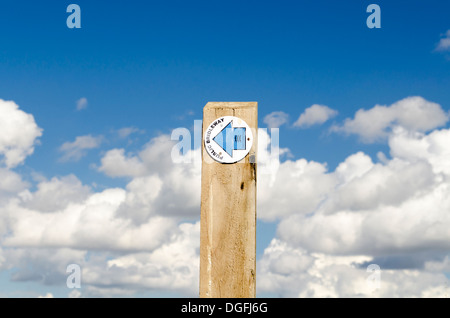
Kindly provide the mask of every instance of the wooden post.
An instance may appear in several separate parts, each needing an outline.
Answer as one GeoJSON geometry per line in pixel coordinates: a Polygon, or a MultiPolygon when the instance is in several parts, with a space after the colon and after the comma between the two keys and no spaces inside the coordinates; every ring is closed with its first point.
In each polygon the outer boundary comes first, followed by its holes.
{"type": "MultiPolygon", "coordinates": [[[[200,297],[215,298],[255,298],[256,282],[256,173],[257,151],[257,102],[210,102],[204,107],[203,118],[202,159],[201,216],[200,271],[200,297]],[[211,135],[211,124],[224,118],[229,118],[223,116],[234,116],[235,123],[243,120],[248,126],[244,141],[251,142],[246,147],[251,147],[247,155],[241,160],[235,163],[223,163],[216,161],[205,146],[205,137],[207,133],[211,135]],[[247,133],[250,127],[251,134],[247,133]]],[[[224,147],[224,151],[232,153],[233,149],[229,150],[224,147]]],[[[234,152],[238,147],[234,142],[234,152]]]]}

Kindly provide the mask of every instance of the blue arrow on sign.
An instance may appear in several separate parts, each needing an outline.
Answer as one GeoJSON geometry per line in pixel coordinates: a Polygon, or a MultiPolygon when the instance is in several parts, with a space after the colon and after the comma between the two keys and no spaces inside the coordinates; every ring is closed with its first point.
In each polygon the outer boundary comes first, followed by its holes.
{"type": "Polygon", "coordinates": [[[246,150],[246,128],[242,127],[232,128],[232,121],[230,121],[228,125],[218,134],[213,139],[222,149],[232,157],[233,157],[233,150],[246,150]]]}

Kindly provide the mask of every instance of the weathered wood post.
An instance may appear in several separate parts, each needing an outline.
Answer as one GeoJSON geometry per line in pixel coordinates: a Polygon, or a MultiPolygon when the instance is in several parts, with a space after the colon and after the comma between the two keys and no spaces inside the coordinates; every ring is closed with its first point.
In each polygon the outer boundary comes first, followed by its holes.
{"type": "Polygon", "coordinates": [[[255,297],[256,283],[256,192],[257,135],[257,102],[210,102],[204,107],[203,118],[202,159],[201,216],[200,271],[200,297],[217,298],[250,298],[255,297]]]}

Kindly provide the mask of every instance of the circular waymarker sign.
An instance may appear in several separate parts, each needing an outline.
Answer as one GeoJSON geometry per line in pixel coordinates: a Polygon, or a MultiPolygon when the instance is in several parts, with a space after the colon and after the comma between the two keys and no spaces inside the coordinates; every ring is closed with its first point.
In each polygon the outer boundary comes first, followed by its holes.
{"type": "Polygon", "coordinates": [[[204,137],[204,145],[207,152],[213,159],[221,163],[235,163],[246,157],[252,147],[253,141],[253,135],[251,129],[245,121],[237,117],[231,116],[224,116],[216,119],[206,129],[204,137]]]}

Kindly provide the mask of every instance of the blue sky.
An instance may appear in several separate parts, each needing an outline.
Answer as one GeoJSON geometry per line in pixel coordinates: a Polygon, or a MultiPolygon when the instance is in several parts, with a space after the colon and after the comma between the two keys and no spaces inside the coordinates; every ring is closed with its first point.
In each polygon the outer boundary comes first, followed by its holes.
{"type": "MultiPolygon", "coordinates": [[[[442,104],[448,101],[449,93],[442,87],[449,87],[448,62],[445,56],[433,52],[441,36],[448,28],[445,5],[440,2],[424,4],[420,1],[382,3],[382,28],[376,31],[365,26],[367,2],[334,3],[330,1],[273,3],[267,2],[172,2],[123,5],[117,2],[79,2],[82,12],[82,29],[70,30],[65,25],[67,3],[51,4],[19,1],[3,4],[1,24],[3,42],[1,58],[2,76],[1,94],[4,99],[12,99],[35,116],[38,123],[48,132],[41,148],[47,154],[47,146],[87,133],[102,134],[108,129],[135,126],[152,133],[169,131],[175,126],[187,126],[193,119],[176,120],[188,111],[192,111],[195,118],[201,118],[201,106],[212,100],[258,100],[261,118],[275,109],[282,109],[295,118],[307,107],[315,103],[324,104],[339,110],[341,116],[349,116],[358,108],[369,108],[376,104],[389,104],[407,96],[419,95],[442,104]],[[81,97],[86,97],[91,105],[85,112],[75,113],[73,103],[81,97]]],[[[282,142],[289,143],[296,154],[301,155],[304,147],[291,140],[303,137],[296,132],[286,134],[282,142]]],[[[323,153],[317,160],[330,161],[323,153]]]]}
{"type": "MultiPolygon", "coordinates": [[[[81,29],[69,29],[66,25],[68,1],[5,1],[0,6],[0,99],[14,102],[21,111],[32,115],[37,126],[42,129],[42,136],[33,135],[32,144],[23,147],[35,150],[16,164],[0,168],[29,184],[17,186],[17,193],[4,195],[0,233],[3,238],[12,237],[10,241],[0,241],[0,295],[15,296],[31,291],[33,295],[67,296],[63,272],[51,268],[71,257],[61,256],[61,260],[45,263],[38,249],[55,249],[66,256],[65,249],[92,274],[107,263],[123,261],[122,257],[138,257],[126,248],[106,244],[91,247],[72,237],[56,247],[46,238],[34,247],[21,234],[22,219],[9,220],[14,202],[27,190],[31,199],[18,205],[33,210],[37,219],[44,222],[50,205],[55,212],[68,213],[71,204],[87,205],[90,197],[109,189],[119,189],[130,198],[134,185],[142,182],[152,190],[161,182],[162,188],[181,196],[186,195],[169,176],[176,171],[148,159],[152,143],[164,142],[176,127],[186,127],[192,131],[195,120],[201,119],[203,106],[209,101],[258,101],[259,126],[264,128],[273,112],[282,112],[287,120],[280,125],[280,147],[289,151],[281,157],[281,170],[292,162],[301,167],[302,159],[309,163],[303,169],[325,184],[308,184],[325,189],[306,211],[289,210],[290,197],[274,191],[270,201],[258,203],[261,214],[258,236],[258,256],[262,276],[259,294],[275,296],[321,295],[316,286],[332,289],[328,296],[354,295],[302,278],[305,271],[272,263],[271,253],[281,253],[290,259],[297,255],[323,253],[323,257],[362,257],[350,262],[361,264],[382,257],[404,255],[423,260],[417,269],[424,275],[431,261],[440,263],[441,273],[449,272],[448,246],[426,243],[410,246],[399,244],[400,250],[381,244],[379,249],[364,251],[352,244],[342,253],[325,246],[313,246],[306,238],[294,236],[285,224],[304,215],[321,215],[323,207],[341,214],[344,204],[333,199],[349,180],[344,168],[354,161],[369,176],[384,168],[399,187],[417,180],[418,187],[391,200],[375,199],[376,213],[383,214],[379,206],[396,208],[432,188],[430,180],[443,173],[436,165],[436,154],[428,154],[420,159],[433,167],[434,177],[401,179],[413,170],[424,177],[427,165],[409,169],[397,165],[397,159],[417,164],[398,144],[413,142],[393,128],[399,126],[424,142],[446,132],[450,102],[450,48],[443,39],[450,38],[449,3],[442,1],[238,1],[75,1],[81,8],[81,29]],[[311,105],[325,106],[335,114],[320,123],[300,128],[294,124],[311,105]],[[287,290],[274,288],[281,279],[272,268],[285,267],[284,275],[315,286],[304,290],[287,290]],[[366,6],[376,2],[381,8],[381,29],[368,29],[366,6]],[[39,185],[57,183],[54,203],[39,198],[39,185]],[[363,125],[380,124],[373,140],[364,139],[363,125]],[[367,112],[368,119],[355,120],[357,111],[375,109],[376,104],[385,107],[380,113],[367,112]],[[430,256],[407,253],[420,247],[440,251],[430,256]],[[286,212],[271,211],[276,200],[286,202],[286,212]],[[37,254],[32,259],[20,256],[29,249],[37,254]],[[44,269],[53,280],[39,280],[44,269]],[[85,98],[84,108],[77,111],[77,101],[85,98]],[[118,160],[133,159],[120,167],[118,160]],[[100,256],[89,262],[91,253],[100,256]],[[15,280],[14,271],[24,274],[15,280]],[[122,155],[110,151],[123,149],[122,155]],[[367,156],[350,157],[359,152],[367,156]],[[371,158],[373,167],[366,162],[371,158]]],[[[81,292],[83,296],[108,295],[121,296],[192,295],[196,277],[184,284],[149,282],[135,289],[130,282],[120,287],[100,288],[101,284],[91,277],[81,292]]],[[[196,200],[182,217],[166,216],[168,233],[185,233],[180,224],[196,222],[196,200]]],[[[143,250],[160,271],[155,255],[170,240],[160,233],[152,250],[143,250]]],[[[164,215],[164,195],[158,192],[154,201],[145,203],[159,215],[164,215]]],[[[121,213],[142,224],[153,224],[153,214],[136,217],[118,207],[117,216],[121,213]]],[[[348,209],[362,213],[370,208],[353,203],[348,209]]],[[[0,160],[15,145],[0,146],[0,160]]],[[[184,168],[187,176],[197,176],[194,166],[184,168]]],[[[290,184],[284,175],[278,173],[276,182],[290,184]]],[[[301,191],[305,178],[294,184],[294,191],[301,191]]],[[[382,295],[404,296],[385,290],[382,295]]],[[[371,201],[361,192],[361,200],[371,201]]],[[[137,207],[125,200],[132,210],[137,207]]]]}

